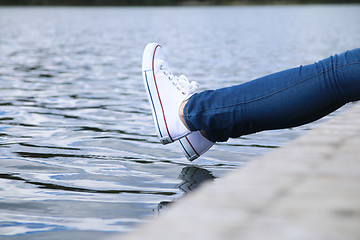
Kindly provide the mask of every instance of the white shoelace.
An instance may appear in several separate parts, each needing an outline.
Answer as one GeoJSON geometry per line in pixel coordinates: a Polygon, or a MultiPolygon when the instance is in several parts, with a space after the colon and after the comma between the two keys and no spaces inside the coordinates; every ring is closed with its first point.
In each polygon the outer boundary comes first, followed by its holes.
{"type": "Polygon", "coordinates": [[[177,87],[178,90],[182,92],[183,95],[187,95],[195,93],[196,89],[197,89],[199,84],[195,81],[192,81],[190,82],[185,75],[180,75],[179,77],[172,75],[174,74],[170,71],[168,69],[167,65],[163,64],[161,65],[160,66],[160,70],[164,71],[163,72],[172,83],[173,85],[177,87]]]}

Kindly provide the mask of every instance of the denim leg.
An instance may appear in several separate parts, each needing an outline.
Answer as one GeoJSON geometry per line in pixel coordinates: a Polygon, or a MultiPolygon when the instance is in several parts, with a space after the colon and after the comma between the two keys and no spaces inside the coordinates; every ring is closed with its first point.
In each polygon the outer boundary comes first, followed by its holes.
{"type": "Polygon", "coordinates": [[[349,102],[360,100],[360,49],[356,49],[332,56],[313,64],[291,69],[276,73],[240,85],[214,90],[209,90],[193,95],[189,100],[184,109],[184,117],[187,124],[192,131],[199,130],[205,130],[210,141],[227,141],[229,137],[233,138],[265,130],[279,129],[299,126],[316,120],[334,111],[349,102]]]}

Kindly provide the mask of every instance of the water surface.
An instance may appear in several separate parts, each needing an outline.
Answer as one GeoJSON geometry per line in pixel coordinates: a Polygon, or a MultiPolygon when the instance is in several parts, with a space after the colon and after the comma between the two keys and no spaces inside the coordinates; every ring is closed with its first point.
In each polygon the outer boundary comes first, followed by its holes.
{"type": "Polygon", "coordinates": [[[201,158],[192,163],[187,161],[176,144],[164,146],[158,143],[141,77],[141,59],[144,46],[149,42],[158,42],[162,44],[175,73],[184,73],[191,79],[199,82],[202,90],[238,84],[269,73],[312,62],[332,54],[357,47],[360,36],[360,5],[310,5],[306,6],[191,7],[106,8],[66,7],[50,8],[16,7],[0,8],[0,222],[0,238],[9,239],[98,239],[114,233],[123,233],[131,230],[139,223],[150,220],[163,206],[182,197],[204,179],[220,177],[232,169],[243,166],[252,159],[284,144],[314,127],[316,123],[297,128],[267,132],[246,136],[216,145],[201,158]]]}

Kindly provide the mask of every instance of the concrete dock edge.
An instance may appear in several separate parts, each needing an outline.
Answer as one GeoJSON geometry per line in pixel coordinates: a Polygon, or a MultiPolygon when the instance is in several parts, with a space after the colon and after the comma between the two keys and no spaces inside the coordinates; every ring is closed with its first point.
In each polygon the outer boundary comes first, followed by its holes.
{"type": "Polygon", "coordinates": [[[338,114],[309,132],[284,146],[250,162],[247,166],[233,171],[212,183],[205,184],[195,191],[179,201],[150,222],[145,224],[132,232],[112,239],[139,240],[174,240],[178,239],[215,240],[249,239],[254,240],[270,239],[313,240],[348,240],[360,240],[360,103],[356,103],[348,109],[338,114]]]}

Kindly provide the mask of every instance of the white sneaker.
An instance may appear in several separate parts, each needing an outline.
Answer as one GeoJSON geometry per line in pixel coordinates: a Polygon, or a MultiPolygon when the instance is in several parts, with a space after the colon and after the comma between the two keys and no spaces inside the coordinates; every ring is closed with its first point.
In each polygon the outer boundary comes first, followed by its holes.
{"type": "Polygon", "coordinates": [[[200,132],[201,131],[195,131],[197,132],[193,132],[185,137],[180,139],[179,141],[182,151],[189,161],[192,161],[199,157],[199,156],[203,154],[211,148],[215,143],[210,141],[203,136],[200,132]]]}
{"type": "Polygon", "coordinates": [[[178,113],[181,103],[190,97],[194,93],[197,86],[195,82],[189,82],[185,76],[175,77],[170,70],[161,46],[155,43],[149,43],[145,48],[142,63],[142,73],[146,91],[151,108],[156,130],[161,143],[165,144],[173,142],[189,134],[190,132],[181,121],[178,113]]]}

